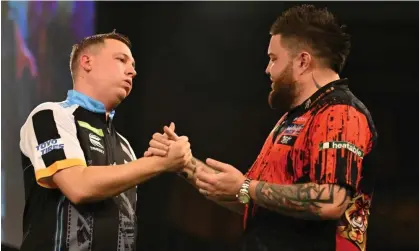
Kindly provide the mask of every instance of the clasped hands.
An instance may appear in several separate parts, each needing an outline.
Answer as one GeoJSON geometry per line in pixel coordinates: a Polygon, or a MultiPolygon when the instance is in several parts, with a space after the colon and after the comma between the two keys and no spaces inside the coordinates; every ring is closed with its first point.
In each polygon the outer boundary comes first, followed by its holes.
{"type": "MultiPolygon", "coordinates": [[[[235,200],[236,196],[240,189],[246,178],[241,172],[234,167],[230,165],[210,158],[206,159],[206,164],[199,163],[193,158],[190,150],[186,158],[187,162],[183,167],[179,168],[178,172],[186,173],[189,174],[188,180],[190,180],[198,188],[200,193],[208,197],[225,200],[235,200]]],[[[170,155],[173,147],[176,143],[183,142],[188,142],[188,138],[185,136],[178,136],[175,132],[175,126],[172,122],[169,127],[165,126],[163,129],[165,133],[155,133],[150,141],[148,150],[144,152],[144,157],[156,156],[160,156],[162,157],[170,155]]]]}

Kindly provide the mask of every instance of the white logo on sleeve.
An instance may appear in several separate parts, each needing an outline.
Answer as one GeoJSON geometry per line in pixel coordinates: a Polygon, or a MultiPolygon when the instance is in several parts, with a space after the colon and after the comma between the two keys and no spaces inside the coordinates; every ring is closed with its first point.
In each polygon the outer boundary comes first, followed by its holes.
{"type": "Polygon", "coordinates": [[[64,146],[63,142],[61,138],[57,138],[59,139],[51,139],[36,146],[36,150],[40,153],[41,156],[50,152],[57,149],[62,149],[64,146]]]}
{"type": "Polygon", "coordinates": [[[320,144],[319,149],[320,151],[326,149],[344,149],[348,150],[352,152],[361,158],[365,157],[364,156],[364,151],[355,145],[351,143],[342,141],[333,141],[329,142],[324,142],[320,144]]]}
{"type": "Polygon", "coordinates": [[[90,149],[93,150],[97,151],[103,154],[104,154],[104,147],[101,142],[101,138],[98,136],[92,133],[90,133],[89,136],[90,143],[94,146],[90,146],[90,149]]]}

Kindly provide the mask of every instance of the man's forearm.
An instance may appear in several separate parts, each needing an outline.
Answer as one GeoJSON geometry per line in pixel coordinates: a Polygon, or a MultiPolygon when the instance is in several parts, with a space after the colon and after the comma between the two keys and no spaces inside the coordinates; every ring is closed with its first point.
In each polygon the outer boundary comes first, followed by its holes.
{"type": "Polygon", "coordinates": [[[272,184],[260,181],[252,181],[249,190],[251,196],[255,203],[266,208],[288,216],[311,220],[336,219],[340,217],[346,208],[349,198],[347,189],[344,188],[337,185],[329,184],[322,185],[311,183],[288,185],[282,185],[272,184]]]}
{"type": "Polygon", "coordinates": [[[77,168],[79,167],[65,169],[57,173],[53,176],[53,180],[56,184],[71,201],[77,204],[98,201],[115,196],[159,174],[164,170],[164,163],[162,157],[151,157],[149,158],[141,158],[131,162],[122,165],[106,166],[96,166],[77,168]]]}
{"type": "MultiPolygon", "coordinates": [[[[192,161],[185,168],[181,174],[186,180],[196,188],[199,189],[196,185],[196,178],[195,174],[197,167],[202,168],[207,172],[217,173],[218,171],[215,170],[210,167],[201,161],[195,158],[192,158],[192,161]]],[[[240,203],[239,203],[235,197],[230,197],[232,198],[207,198],[213,201],[219,205],[239,214],[244,214],[244,205],[240,203]]]]}

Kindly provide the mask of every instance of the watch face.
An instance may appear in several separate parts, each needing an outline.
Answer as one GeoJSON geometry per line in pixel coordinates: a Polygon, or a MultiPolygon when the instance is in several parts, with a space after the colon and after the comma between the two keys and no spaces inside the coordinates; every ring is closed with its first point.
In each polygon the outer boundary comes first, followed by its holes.
{"type": "Polygon", "coordinates": [[[250,199],[250,197],[248,195],[244,194],[240,194],[238,198],[240,202],[240,203],[247,204],[249,203],[250,199]]]}

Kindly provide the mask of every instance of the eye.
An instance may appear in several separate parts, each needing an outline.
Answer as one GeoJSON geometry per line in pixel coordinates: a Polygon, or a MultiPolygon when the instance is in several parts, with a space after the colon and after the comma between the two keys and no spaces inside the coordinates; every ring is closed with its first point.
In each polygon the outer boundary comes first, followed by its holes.
{"type": "Polygon", "coordinates": [[[118,60],[124,63],[126,62],[125,58],[117,58],[118,60]]]}

